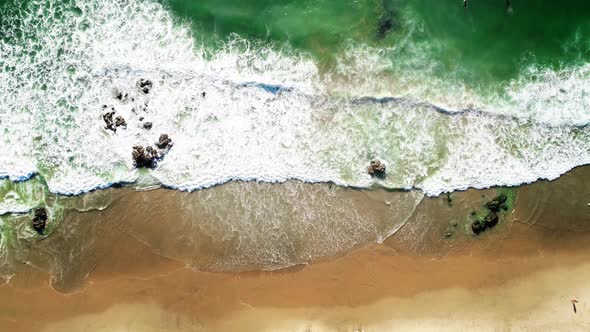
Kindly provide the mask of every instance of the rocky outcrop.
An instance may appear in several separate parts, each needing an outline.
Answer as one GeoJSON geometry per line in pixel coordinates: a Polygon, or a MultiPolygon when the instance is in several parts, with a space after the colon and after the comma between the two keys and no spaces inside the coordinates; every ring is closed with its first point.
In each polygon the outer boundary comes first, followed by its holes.
{"type": "Polygon", "coordinates": [[[157,161],[160,157],[157,151],[153,147],[149,146],[145,147],[138,145],[133,147],[132,157],[137,168],[144,168],[142,167],[151,168],[155,168],[157,165],[157,161]]]}
{"type": "Polygon", "coordinates": [[[32,222],[32,226],[34,230],[38,233],[42,235],[46,227],[48,218],[46,209],[44,208],[36,208],[34,212],[34,217],[32,222]]]}
{"type": "Polygon", "coordinates": [[[485,204],[485,208],[487,212],[483,218],[478,218],[474,220],[471,226],[472,231],[477,235],[490,228],[494,227],[499,223],[500,219],[499,211],[508,209],[507,202],[508,199],[506,195],[501,194],[496,197],[490,201],[485,204]]]}
{"type": "Polygon", "coordinates": [[[172,141],[167,134],[161,134],[158,141],[156,144],[156,146],[160,149],[168,149],[172,147],[172,141]]]}
{"type": "Polygon", "coordinates": [[[159,150],[151,146],[144,147],[140,145],[137,145],[133,147],[132,157],[134,161],[135,166],[138,168],[146,167],[147,168],[156,168],[158,160],[161,160],[170,149],[173,146],[172,141],[167,134],[161,134],[158,141],[155,145],[159,150]]]}
{"type": "Polygon", "coordinates": [[[386,174],[386,168],[385,164],[378,160],[371,160],[369,165],[367,169],[368,173],[373,177],[382,178],[384,178],[386,174]]]}

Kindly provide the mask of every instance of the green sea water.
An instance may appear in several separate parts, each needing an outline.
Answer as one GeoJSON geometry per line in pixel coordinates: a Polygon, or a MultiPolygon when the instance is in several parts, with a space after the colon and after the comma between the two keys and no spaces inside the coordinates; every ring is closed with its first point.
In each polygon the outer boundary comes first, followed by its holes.
{"type": "Polygon", "coordinates": [[[334,57],[351,41],[380,48],[396,48],[394,61],[411,62],[413,57],[422,56],[430,60],[436,67],[435,74],[444,79],[451,76],[473,86],[487,87],[514,79],[524,67],[532,63],[547,68],[557,69],[586,62],[590,59],[590,1],[574,0],[565,2],[548,0],[516,0],[511,2],[511,8],[507,9],[503,0],[472,0],[466,9],[460,0],[368,0],[346,1],[322,0],[258,0],[252,1],[230,0],[205,0],[201,1],[183,0],[165,1],[181,20],[191,20],[197,36],[208,42],[227,39],[232,33],[239,33],[242,37],[272,43],[281,46],[286,44],[312,54],[319,62],[329,66],[334,57]],[[386,37],[379,34],[379,25],[389,17],[392,26],[386,37]],[[415,45],[420,45],[420,54],[416,54],[415,45]]]}

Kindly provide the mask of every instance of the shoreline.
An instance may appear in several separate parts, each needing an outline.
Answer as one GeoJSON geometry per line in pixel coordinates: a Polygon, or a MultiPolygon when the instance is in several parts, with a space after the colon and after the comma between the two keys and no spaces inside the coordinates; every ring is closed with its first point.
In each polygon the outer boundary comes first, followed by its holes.
{"type": "MultiPolygon", "coordinates": [[[[539,329],[564,328],[573,330],[585,323],[586,298],[590,298],[590,283],[583,278],[590,273],[590,215],[585,200],[590,176],[590,168],[581,168],[555,181],[540,182],[520,187],[515,210],[495,228],[476,237],[459,232],[448,240],[443,235],[449,225],[449,218],[464,218],[474,206],[480,206],[494,191],[469,191],[453,195],[453,207],[449,207],[445,198],[424,198],[399,229],[381,244],[366,244],[338,255],[314,259],[307,265],[298,265],[275,271],[237,272],[202,272],[189,269],[187,263],[161,256],[154,252],[153,244],[126,232],[125,223],[135,222],[129,219],[90,220],[106,212],[81,213],[80,227],[103,223],[99,228],[79,228],[75,234],[82,236],[86,232],[97,232],[100,236],[91,236],[93,244],[79,259],[91,265],[80,271],[89,275],[81,284],[74,278],[59,285],[79,285],[64,296],[48,286],[47,273],[25,265],[9,283],[0,286],[0,329],[25,331],[78,331],[82,328],[107,331],[125,327],[138,331],[185,330],[226,331],[239,329],[243,331],[300,331],[309,327],[312,331],[355,330],[384,331],[403,326],[405,330],[426,330],[442,324],[450,330],[476,328],[480,330],[510,328],[517,330],[535,327],[539,329]],[[572,312],[570,296],[579,300],[577,315],[572,312]],[[546,321],[546,317],[555,317],[553,326],[546,321]],[[573,193],[574,198],[563,196],[564,192],[573,193]],[[31,314],[35,314],[35,322],[28,319],[31,314]]],[[[159,197],[158,190],[113,197],[111,209],[127,209],[141,201],[159,197]]],[[[356,197],[368,210],[388,214],[387,210],[374,210],[384,206],[382,192],[346,192],[356,197]]],[[[164,241],[176,243],[152,223],[147,223],[148,231],[164,241]]],[[[165,215],[171,220],[177,215],[165,215]]]]}

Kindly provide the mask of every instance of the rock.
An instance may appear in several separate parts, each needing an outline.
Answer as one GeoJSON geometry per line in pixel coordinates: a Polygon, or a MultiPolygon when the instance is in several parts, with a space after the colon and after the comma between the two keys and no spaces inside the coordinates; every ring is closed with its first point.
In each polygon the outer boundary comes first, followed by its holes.
{"type": "Polygon", "coordinates": [[[489,228],[496,226],[499,221],[499,217],[497,213],[492,211],[489,211],[491,212],[487,214],[484,220],[485,224],[486,227],[489,228]]]}
{"type": "Polygon", "coordinates": [[[451,193],[447,193],[447,199],[446,197],[447,205],[450,207],[454,206],[453,205],[453,200],[451,196],[451,193]]]}
{"type": "Polygon", "coordinates": [[[112,111],[104,114],[103,115],[103,119],[106,125],[106,127],[104,127],[108,130],[111,130],[116,133],[116,129],[115,124],[113,120],[113,117],[115,113],[116,112],[112,111]]]}
{"type": "Polygon", "coordinates": [[[146,122],[143,124],[143,128],[145,129],[149,129],[148,130],[152,128],[152,122],[146,122]]]}
{"type": "Polygon", "coordinates": [[[471,227],[472,231],[477,235],[478,235],[486,229],[485,223],[481,220],[476,220],[472,223],[471,227]]]}
{"type": "Polygon", "coordinates": [[[172,141],[168,136],[167,134],[163,134],[161,135],[160,135],[158,143],[156,143],[156,146],[161,149],[164,149],[172,147],[172,141]]]}
{"type": "Polygon", "coordinates": [[[502,194],[501,194],[489,202],[485,205],[490,211],[495,212],[499,212],[503,205],[507,200],[507,199],[506,195],[502,194]]]}
{"type": "Polygon", "coordinates": [[[44,208],[36,208],[34,212],[34,216],[32,225],[34,230],[38,233],[42,235],[47,223],[48,218],[46,209],[44,208]]]}
{"type": "Polygon", "coordinates": [[[202,97],[204,98],[206,96],[206,92],[202,92],[202,97]]]}
{"type": "Polygon", "coordinates": [[[134,161],[135,166],[138,168],[146,167],[149,168],[155,168],[157,164],[157,160],[159,157],[158,153],[153,147],[149,146],[146,148],[138,145],[133,147],[132,157],[134,161]]]}
{"type": "Polygon", "coordinates": [[[126,122],[122,116],[117,116],[115,119],[115,125],[116,127],[125,126],[126,128],[126,122]]]}
{"type": "Polygon", "coordinates": [[[381,18],[378,25],[377,32],[377,39],[382,39],[386,37],[392,29],[393,27],[393,18],[391,13],[389,13],[389,14],[381,18]]]}
{"type": "Polygon", "coordinates": [[[153,83],[151,80],[147,79],[140,79],[139,84],[138,84],[140,89],[144,94],[148,94],[153,87],[153,83]]]}
{"type": "Polygon", "coordinates": [[[370,166],[368,166],[368,173],[373,177],[384,178],[386,174],[386,168],[385,164],[378,160],[373,160],[370,162],[370,166]]]}
{"type": "Polygon", "coordinates": [[[451,237],[452,236],[452,232],[448,231],[449,232],[444,233],[444,237],[447,238],[451,237]]]}

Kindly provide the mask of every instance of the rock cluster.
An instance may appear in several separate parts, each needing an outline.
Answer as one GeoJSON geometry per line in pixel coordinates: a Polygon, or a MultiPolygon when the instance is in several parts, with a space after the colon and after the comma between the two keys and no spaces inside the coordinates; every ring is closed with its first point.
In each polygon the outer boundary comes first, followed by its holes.
{"type": "Polygon", "coordinates": [[[507,200],[507,195],[501,194],[489,202],[485,204],[485,208],[489,211],[482,220],[482,218],[477,219],[472,223],[471,228],[473,232],[477,235],[489,228],[492,228],[498,224],[499,220],[499,213],[502,209],[507,211],[508,207],[506,204],[507,200]]]}
{"type": "MultiPolygon", "coordinates": [[[[152,145],[135,145],[132,149],[132,157],[135,167],[140,168],[156,168],[157,164],[173,146],[172,139],[166,134],[161,134],[157,142],[152,145]]],[[[129,94],[119,90],[113,90],[113,97],[122,103],[130,102],[135,102],[131,107],[131,122],[133,123],[137,115],[141,128],[148,130],[153,129],[153,123],[148,121],[143,122],[145,116],[138,114],[141,111],[148,113],[148,101],[145,100],[136,102],[136,97],[149,94],[154,87],[154,83],[148,79],[141,78],[136,83],[137,91],[129,94]]],[[[127,122],[123,116],[117,114],[115,108],[111,106],[103,105],[103,109],[108,111],[102,115],[107,130],[116,132],[119,127],[127,128],[127,122]]]]}
{"type": "Polygon", "coordinates": [[[137,168],[141,168],[145,167],[150,168],[155,168],[157,164],[157,161],[160,157],[157,150],[150,146],[145,147],[138,145],[133,147],[132,157],[137,168]]]}
{"type": "Polygon", "coordinates": [[[32,222],[32,226],[34,230],[38,233],[42,235],[47,223],[48,218],[46,209],[44,208],[36,208],[34,212],[34,217],[32,222]]]}
{"type": "Polygon", "coordinates": [[[133,146],[132,157],[137,168],[147,167],[145,168],[155,168],[159,159],[160,161],[173,145],[172,141],[167,134],[161,134],[159,140],[155,145],[159,150],[151,146],[144,147],[140,145],[133,146]]]}
{"type": "Polygon", "coordinates": [[[384,178],[386,174],[386,168],[385,164],[378,160],[371,160],[369,165],[367,169],[368,173],[373,177],[382,178],[384,178]]]}
{"type": "MultiPolygon", "coordinates": [[[[121,115],[117,116],[113,119],[115,112],[113,107],[108,113],[103,114],[103,119],[105,123],[105,129],[110,130],[114,132],[116,132],[117,128],[122,126],[126,128],[127,124],[125,120],[121,115]]],[[[102,107],[105,108],[106,105],[102,107]]]]}

